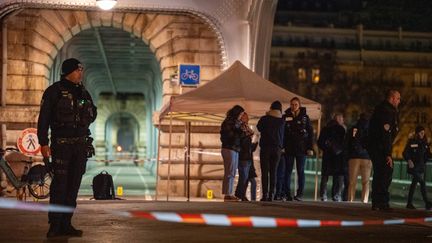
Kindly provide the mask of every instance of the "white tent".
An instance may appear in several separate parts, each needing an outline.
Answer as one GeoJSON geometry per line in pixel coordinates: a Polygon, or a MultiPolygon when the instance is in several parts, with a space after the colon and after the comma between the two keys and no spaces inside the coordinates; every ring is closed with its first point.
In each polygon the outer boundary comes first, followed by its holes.
{"type": "MultiPolygon", "coordinates": [[[[231,67],[224,71],[217,77],[205,84],[197,88],[180,95],[171,97],[171,101],[162,108],[159,117],[160,120],[166,118],[170,119],[169,153],[169,158],[167,192],[167,201],[169,196],[168,193],[170,173],[171,155],[171,146],[172,120],[182,120],[186,121],[186,132],[185,136],[186,140],[185,163],[187,167],[187,199],[189,202],[190,138],[190,121],[221,122],[225,117],[226,112],[235,105],[239,105],[243,107],[248,114],[250,118],[256,120],[268,111],[272,102],[278,99],[282,104],[284,109],[288,108],[293,97],[297,97],[301,100],[301,105],[307,109],[307,112],[311,120],[318,120],[318,130],[320,126],[321,104],[303,97],[284,89],[261,77],[243,65],[240,61],[236,61],[231,67]]],[[[318,175],[316,170],[315,181],[315,200],[317,196],[318,175]]]]}
{"type": "Polygon", "coordinates": [[[273,101],[278,100],[283,104],[283,109],[288,108],[290,100],[294,97],[298,97],[301,101],[303,107],[306,107],[308,114],[312,120],[318,120],[321,115],[321,105],[318,103],[295,94],[276,85],[271,82],[264,79],[246,67],[241,62],[236,61],[232,66],[223,72],[217,77],[202,86],[181,95],[171,97],[170,102],[161,109],[160,117],[161,119],[169,114],[173,119],[177,119],[193,121],[195,120],[208,121],[219,121],[223,120],[227,111],[235,105],[239,105],[243,107],[250,116],[255,118],[263,116],[269,109],[270,105],[273,101]]]}

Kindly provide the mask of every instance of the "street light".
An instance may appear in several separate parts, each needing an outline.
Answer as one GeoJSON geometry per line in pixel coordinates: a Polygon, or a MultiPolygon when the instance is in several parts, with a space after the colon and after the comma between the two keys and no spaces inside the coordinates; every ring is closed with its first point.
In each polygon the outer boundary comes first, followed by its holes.
{"type": "Polygon", "coordinates": [[[109,10],[113,8],[117,3],[117,0],[96,0],[96,5],[103,10],[109,10]]]}

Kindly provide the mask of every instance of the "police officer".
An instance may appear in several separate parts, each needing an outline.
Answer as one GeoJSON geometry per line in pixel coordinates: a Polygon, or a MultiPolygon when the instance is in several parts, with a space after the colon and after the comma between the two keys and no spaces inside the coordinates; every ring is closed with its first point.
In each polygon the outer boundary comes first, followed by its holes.
{"type": "MultiPolygon", "coordinates": [[[[47,88],[43,94],[38,122],[38,137],[41,147],[41,151],[44,159],[48,158],[52,155],[52,162],[49,167],[53,172],[53,177],[50,189],[50,204],[64,205],[75,208],[78,191],[81,183],[82,176],[85,172],[87,158],[94,154],[94,149],[91,144],[92,140],[90,134],[89,125],[96,119],[97,111],[90,95],[81,82],[83,75],[83,65],[76,59],[72,58],[64,61],[61,68],[62,72],[60,81],[56,82],[47,88]],[[51,135],[49,140],[48,135],[48,129],[51,129],[51,135]]],[[[82,236],[82,231],[74,228],[71,223],[72,213],[64,213],[50,212],[48,213],[50,227],[47,236],[49,238],[59,236],[82,236]]]]}
{"type": "Polygon", "coordinates": [[[428,201],[427,194],[426,186],[425,182],[424,175],[426,168],[426,163],[428,159],[432,157],[432,156],[426,136],[425,132],[425,128],[422,126],[417,126],[415,130],[415,136],[409,139],[404,149],[403,154],[404,159],[408,162],[408,167],[407,172],[412,175],[412,182],[410,186],[408,197],[407,208],[410,209],[415,209],[413,203],[413,199],[414,193],[417,183],[421,184],[420,185],[421,193],[424,201],[426,210],[431,210],[432,206],[432,202],[428,201]]]}
{"type": "Polygon", "coordinates": [[[393,142],[399,130],[398,125],[399,121],[398,114],[398,106],[400,102],[401,96],[399,92],[395,90],[389,90],[386,96],[386,100],[376,106],[371,118],[369,127],[367,148],[372,162],[374,173],[373,172],[372,191],[372,210],[391,210],[389,203],[389,192],[388,190],[392,180],[393,166],[393,161],[391,155],[393,142]]]}

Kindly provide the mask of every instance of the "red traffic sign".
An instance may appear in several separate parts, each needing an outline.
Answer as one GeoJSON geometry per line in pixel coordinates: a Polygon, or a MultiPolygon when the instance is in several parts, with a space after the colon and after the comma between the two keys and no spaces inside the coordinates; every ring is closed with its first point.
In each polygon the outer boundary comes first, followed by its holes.
{"type": "Polygon", "coordinates": [[[25,128],[21,133],[17,140],[17,146],[20,151],[24,154],[29,155],[37,155],[40,151],[41,148],[38,140],[37,133],[37,129],[35,128],[25,128]]]}

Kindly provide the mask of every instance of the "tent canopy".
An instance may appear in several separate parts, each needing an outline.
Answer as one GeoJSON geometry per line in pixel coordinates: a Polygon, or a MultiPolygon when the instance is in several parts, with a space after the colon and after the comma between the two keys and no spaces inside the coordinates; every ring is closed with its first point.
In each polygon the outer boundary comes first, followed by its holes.
{"type": "Polygon", "coordinates": [[[298,97],[301,101],[301,105],[306,108],[311,120],[318,120],[321,115],[321,105],[315,101],[302,97],[280,87],[264,79],[243,65],[240,61],[236,61],[231,67],[224,71],[217,77],[205,84],[195,89],[180,95],[171,97],[170,102],[161,108],[160,119],[169,115],[174,119],[194,121],[222,121],[225,117],[226,112],[235,105],[241,105],[251,118],[257,118],[265,115],[273,101],[278,100],[282,103],[284,111],[289,107],[290,100],[294,97],[298,97]]]}

